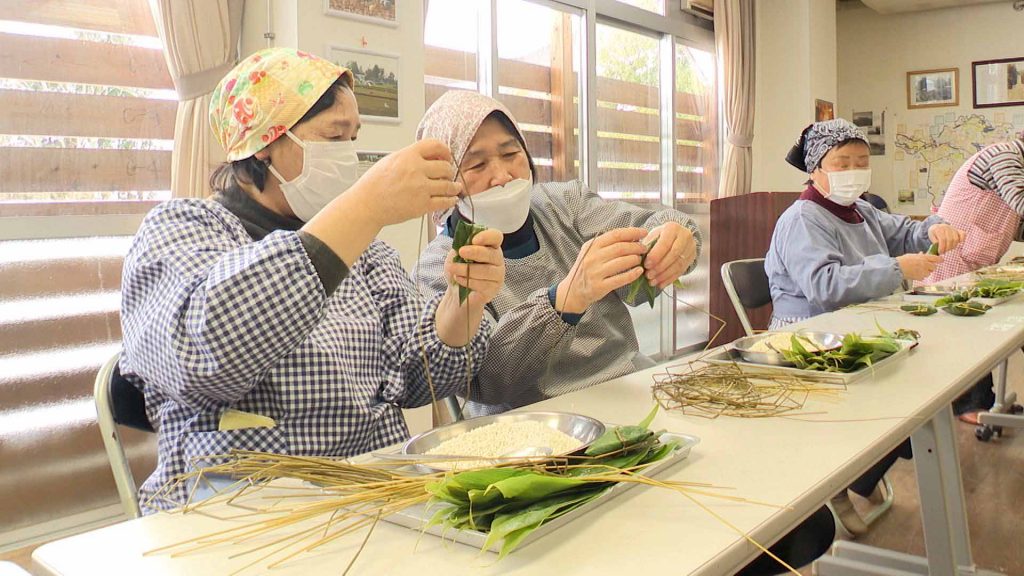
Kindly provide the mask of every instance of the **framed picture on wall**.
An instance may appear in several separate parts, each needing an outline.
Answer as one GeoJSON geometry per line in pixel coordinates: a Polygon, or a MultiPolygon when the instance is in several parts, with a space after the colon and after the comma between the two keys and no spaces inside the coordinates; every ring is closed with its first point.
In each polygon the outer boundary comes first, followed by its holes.
{"type": "Polygon", "coordinates": [[[324,12],[328,15],[393,27],[398,27],[398,19],[397,8],[398,0],[324,0],[324,12]]]}
{"type": "Polygon", "coordinates": [[[399,55],[346,47],[328,46],[328,59],[351,70],[355,78],[355,93],[361,119],[368,122],[400,123],[399,105],[400,99],[400,82],[399,55]]]}
{"type": "Polygon", "coordinates": [[[819,99],[815,99],[815,122],[817,122],[834,119],[834,106],[832,102],[819,99]]]}
{"type": "Polygon", "coordinates": [[[972,62],[973,108],[979,108],[1024,105],[1024,57],[972,62]]]}
{"type": "Polygon", "coordinates": [[[958,68],[924,70],[907,72],[907,109],[912,109],[951,106],[959,106],[959,95],[958,68]]]}

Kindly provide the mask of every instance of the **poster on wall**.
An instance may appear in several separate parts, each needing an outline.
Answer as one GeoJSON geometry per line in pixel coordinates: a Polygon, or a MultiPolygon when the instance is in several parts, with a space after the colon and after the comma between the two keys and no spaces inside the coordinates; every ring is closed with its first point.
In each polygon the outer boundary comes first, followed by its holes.
{"type": "Polygon", "coordinates": [[[1024,105],[1024,57],[974,62],[972,62],[973,103],[974,108],[980,108],[1024,105]]]}
{"type": "Polygon", "coordinates": [[[885,111],[878,113],[867,111],[860,112],[854,111],[852,114],[852,122],[863,130],[867,135],[871,155],[885,155],[886,151],[885,140],[885,111]]]}
{"type": "Polygon", "coordinates": [[[815,122],[817,122],[834,119],[834,107],[832,102],[819,99],[815,99],[815,122]]]}
{"type": "Polygon", "coordinates": [[[328,15],[393,27],[397,27],[398,23],[397,16],[397,0],[324,0],[324,12],[328,15]]]}
{"type": "Polygon", "coordinates": [[[399,104],[399,55],[331,45],[328,49],[328,57],[331,61],[352,71],[355,79],[355,94],[362,120],[371,122],[400,123],[399,104]]]}

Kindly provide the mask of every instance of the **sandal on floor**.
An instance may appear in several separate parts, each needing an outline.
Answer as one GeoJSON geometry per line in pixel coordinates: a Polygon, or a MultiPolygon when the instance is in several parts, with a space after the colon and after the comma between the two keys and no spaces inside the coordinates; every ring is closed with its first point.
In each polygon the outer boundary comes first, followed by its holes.
{"type": "Polygon", "coordinates": [[[965,412],[957,416],[958,420],[967,424],[971,425],[976,426],[980,425],[979,417],[980,411],[968,411],[970,412],[965,412]]]}

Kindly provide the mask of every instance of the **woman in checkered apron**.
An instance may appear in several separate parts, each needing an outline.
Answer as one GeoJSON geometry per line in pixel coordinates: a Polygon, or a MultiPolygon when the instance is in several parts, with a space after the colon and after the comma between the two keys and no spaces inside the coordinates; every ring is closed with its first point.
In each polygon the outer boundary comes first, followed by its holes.
{"type": "Polygon", "coordinates": [[[414,277],[435,293],[447,289],[443,271],[451,247],[454,230],[460,221],[473,221],[505,232],[502,248],[508,270],[505,287],[486,309],[496,326],[476,386],[501,400],[497,403],[469,403],[468,412],[473,415],[496,413],[574,391],[653,365],[640,351],[628,306],[648,305],[644,297],[627,302],[628,285],[643,274],[659,292],[695,267],[702,237],[695,223],[687,214],[663,206],[650,208],[604,200],[580,182],[535,183],[533,160],[511,111],[497,100],[474,92],[448,91],[428,109],[417,131],[417,139],[436,138],[450,147],[469,198],[461,200],[455,210],[440,211],[434,216],[443,229],[423,253],[414,277]],[[654,244],[641,264],[645,248],[642,242],[654,244]]]}
{"type": "Polygon", "coordinates": [[[966,161],[957,172],[946,191],[937,214],[953,226],[966,232],[966,238],[962,245],[944,255],[944,260],[929,277],[925,279],[925,283],[932,284],[997,263],[1009,248],[1024,212],[1024,132],[1015,140],[987,146],[966,161]]]}
{"type": "Polygon", "coordinates": [[[140,488],[140,500],[145,511],[174,507],[186,497],[187,489],[164,490],[165,483],[211,455],[242,449],[308,455],[345,457],[374,450],[408,438],[402,408],[420,406],[456,392],[480,365],[493,326],[482,310],[500,289],[504,275],[500,232],[487,231],[459,253],[474,265],[445,264],[446,289],[425,302],[410,281],[395,250],[374,238],[382,227],[454,205],[462,186],[453,183],[449,149],[438,141],[419,142],[380,161],[360,179],[354,141],[360,125],[350,71],[295,49],[271,48],[244,59],[220,83],[212,95],[209,121],[229,160],[212,177],[213,198],[171,200],[155,208],[144,221],[125,260],[122,291],[123,352],[120,371],[144,391],[148,417],[158,432],[158,467],[140,488]],[[474,289],[466,304],[460,305],[458,285],[474,289]]]}
{"type": "MultiPolygon", "coordinates": [[[[1015,140],[987,146],[967,160],[956,173],[945,194],[937,214],[959,229],[966,231],[966,238],[962,245],[944,255],[944,260],[924,282],[934,284],[997,263],[1005,254],[1014,238],[1024,211],[1024,131],[1015,140]]],[[[977,411],[990,409],[995,400],[991,375],[987,375],[970,390],[955,401],[953,407],[960,419],[971,424],[978,424],[977,411]]]]}

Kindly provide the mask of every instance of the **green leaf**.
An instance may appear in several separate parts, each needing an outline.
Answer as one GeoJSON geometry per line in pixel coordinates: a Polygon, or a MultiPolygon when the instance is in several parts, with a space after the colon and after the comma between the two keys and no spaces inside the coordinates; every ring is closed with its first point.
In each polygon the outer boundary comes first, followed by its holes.
{"type": "Polygon", "coordinates": [[[649,429],[650,425],[655,417],[659,409],[659,404],[655,403],[648,415],[638,424],[638,427],[646,429],[649,429]]]}
{"type": "MultiPolygon", "coordinates": [[[[464,220],[459,220],[455,232],[453,240],[453,248],[456,253],[454,259],[455,263],[472,263],[458,255],[459,251],[463,246],[470,245],[477,234],[485,230],[485,226],[470,223],[464,220]]],[[[471,292],[471,289],[459,285],[459,293],[460,305],[463,304],[471,292]]]]}
{"type": "Polygon", "coordinates": [[[508,478],[493,484],[492,489],[499,490],[506,500],[537,500],[553,494],[580,486],[586,482],[575,478],[530,472],[524,475],[508,478]]]}

